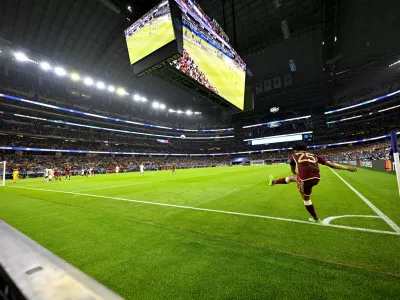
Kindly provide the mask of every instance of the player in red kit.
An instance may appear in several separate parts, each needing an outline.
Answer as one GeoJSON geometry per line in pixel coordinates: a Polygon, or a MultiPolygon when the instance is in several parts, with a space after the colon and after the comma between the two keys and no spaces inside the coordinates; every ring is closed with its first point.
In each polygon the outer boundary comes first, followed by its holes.
{"type": "Polygon", "coordinates": [[[290,164],[293,175],[288,177],[275,180],[271,174],[270,177],[270,185],[272,186],[278,184],[287,184],[293,182],[297,182],[298,188],[303,198],[305,207],[312,217],[308,220],[315,223],[319,223],[323,222],[318,218],[313,205],[311,199],[312,188],[320,182],[320,175],[319,164],[325,165],[331,168],[353,172],[357,171],[356,167],[348,166],[350,167],[343,166],[333,163],[322,157],[308,152],[306,144],[303,141],[295,144],[292,148],[294,152],[290,158],[290,164]],[[297,167],[297,173],[296,170],[296,165],[297,167]]]}
{"type": "Polygon", "coordinates": [[[54,174],[55,181],[60,180],[58,181],[62,181],[61,176],[61,172],[56,168],[55,167],[54,174]]]}
{"type": "Polygon", "coordinates": [[[65,169],[65,180],[68,180],[66,179],[70,180],[70,169],[71,168],[67,167],[65,169]]]}

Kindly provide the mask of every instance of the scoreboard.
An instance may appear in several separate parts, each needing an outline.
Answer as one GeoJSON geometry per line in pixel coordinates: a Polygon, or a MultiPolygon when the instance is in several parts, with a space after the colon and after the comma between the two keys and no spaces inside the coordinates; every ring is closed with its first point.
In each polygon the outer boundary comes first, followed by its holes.
{"type": "Polygon", "coordinates": [[[252,109],[253,103],[245,95],[246,64],[230,44],[226,35],[214,20],[210,19],[196,2],[192,0],[164,0],[124,31],[130,60],[136,75],[140,77],[150,73],[161,74],[160,69],[173,69],[187,79],[187,82],[202,89],[209,90],[210,100],[231,108],[236,112],[252,109]]]}

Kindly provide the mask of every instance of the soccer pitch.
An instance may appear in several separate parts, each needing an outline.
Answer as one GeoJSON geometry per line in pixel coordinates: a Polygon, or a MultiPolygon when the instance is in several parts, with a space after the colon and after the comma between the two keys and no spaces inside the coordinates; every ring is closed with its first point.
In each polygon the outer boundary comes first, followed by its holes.
{"type": "Polygon", "coordinates": [[[151,24],[149,23],[145,24],[142,28],[138,29],[133,35],[126,40],[129,55],[131,64],[133,64],[155,51],[167,44],[175,39],[172,23],[170,15],[165,15],[154,19],[151,24]]]}
{"type": "Polygon", "coordinates": [[[348,216],[331,220],[329,224],[319,225],[306,222],[308,216],[295,184],[268,186],[268,174],[272,173],[277,178],[289,175],[289,165],[276,166],[242,167],[178,170],[176,176],[171,176],[169,171],[148,172],[141,178],[138,173],[112,174],[93,177],[73,177],[71,181],[44,183],[42,178],[20,180],[14,185],[8,181],[5,187],[0,187],[0,218],[124,297],[130,299],[343,299],[396,299],[400,293],[400,236],[389,223],[400,224],[400,204],[395,175],[363,169],[356,173],[336,172],[339,176],[356,190],[357,194],[327,167],[321,166],[321,183],[313,189],[312,200],[321,219],[328,223],[329,217],[348,216]]]}
{"type": "MultiPolygon", "coordinates": [[[[215,87],[221,96],[242,110],[244,106],[245,71],[241,71],[237,68],[230,69],[228,65],[222,60],[188,41],[184,39],[184,49],[188,52],[190,56],[209,81],[211,85],[215,87]]],[[[208,45],[207,43],[202,40],[203,44],[208,45]]]]}

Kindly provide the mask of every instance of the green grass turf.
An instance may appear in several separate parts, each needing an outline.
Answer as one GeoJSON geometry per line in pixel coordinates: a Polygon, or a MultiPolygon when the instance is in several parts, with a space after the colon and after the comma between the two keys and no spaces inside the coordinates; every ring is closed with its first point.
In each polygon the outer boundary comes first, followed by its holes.
{"type": "Polygon", "coordinates": [[[159,23],[156,24],[157,29],[152,29],[150,23],[148,23],[143,27],[141,28],[130,37],[126,40],[131,64],[133,64],[155,51],[167,44],[175,39],[172,22],[169,14],[156,18],[151,22],[155,22],[161,18],[165,19],[168,15],[169,17],[168,21],[159,23]]]}
{"type": "MultiPolygon", "coordinates": [[[[198,46],[193,44],[184,38],[184,48],[199,68],[206,76],[212,86],[216,88],[220,96],[221,96],[242,110],[244,107],[245,77],[245,71],[235,67],[231,70],[227,63],[198,46]]],[[[202,40],[203,45],[209,45],[204,41],[202,40]]],[[[221,53],[228,61],[228,57],[221,53]]]]}
{"type": "MultiPolygon", "coordinates": [[[[270,172],[277,177],[289,175],[288,165],[275,166],[179,170],[176,177],[165,171],[147,173],[142,177],[135,173],[103,175],[92,178],[73,177],[70,182],[53,182],[46,185],[42,179],[21,180],[14,186],[32,189],[14,188],[10,182],[0,190],[0,217],[50,250],[126,298],[135,299],[265,299],[273,298],[302,299],[310,298],[321,299],[384,299],[397,298],[400,292],[400,261],[398,257],[400,246],[400,236],[244,216],[124,201],[108,198],[97,198],[90,195],[137,200],[301,220],[309,218],[295,184],[269,187],[266,179],[270,172]]],[[[343,215],[376,215],[373,211],[326,167],[322,167],[322,181],[314,190],[312,199],[321,218],[343,215]]],[[[395,175],[360,169],[358,173],[339,172],[339,174],[396,223],[400,225],[400,206],[395,175]]],[[[393,231],[382,219],[342,218],[331,223],[387,231],[393,231]]]]}

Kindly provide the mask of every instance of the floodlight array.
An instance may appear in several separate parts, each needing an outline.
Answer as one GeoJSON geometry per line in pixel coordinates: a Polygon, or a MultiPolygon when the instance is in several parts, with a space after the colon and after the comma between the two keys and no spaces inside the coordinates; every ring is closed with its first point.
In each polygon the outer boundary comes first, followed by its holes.
{"type": "MultiPolygon", "coordinates": [[[[69,75],[70,79],[76,82],[81,81],[87,86],[93,86],[101,90],[107,90],[111,93],[115,92],[118,95],[123,97],[131,94],[122,87],[116,87],[113,85],[107,85],[101,80],[96,81],[89,76],[83,77],[76,72],[69,73],[64,67],[60,66],[52,66],[49,62],[45,61],[40,62],[40,63],[30,59],[25,53],[18,51],[19,52],[14,52],[14,56],[17,61],[22,62],[29,62],[34,63],[39,65],[41,69],[45,72],[49,72],[53,71],[57,76],[62,77],[69,75]]],[[[134,94],[132,98],[137,102],[148,102],[147,98],[138,94],[134,94]]],[[[155,109],[162,110],[166,110],[167,107],[165,104],[160,103],[159,105],[151,105],[155,109]]],[[[193,115],[201,115],[201,112],[197,112],[187,113],[191,110],[187,110],[185,114],[189,116],[193,115]]],[[[181,110],[169,109],[166,111],[173,113],[181,110]]]]}

